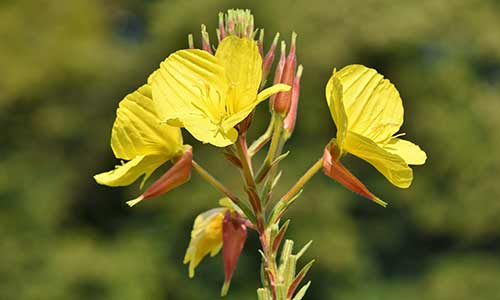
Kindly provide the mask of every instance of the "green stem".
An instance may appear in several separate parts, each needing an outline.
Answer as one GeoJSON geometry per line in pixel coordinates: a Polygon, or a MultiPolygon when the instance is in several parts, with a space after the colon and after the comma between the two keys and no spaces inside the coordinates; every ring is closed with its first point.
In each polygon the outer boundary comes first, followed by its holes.
{"type": "Polygon", "coordinates": [[[237,152],[241,162],[242,166],[242,170],[247,186],[251,188],[255,188],[256,185],[254,180],[252,168],[250,159],[248,153],[246,149],[246,137],[244,136],[240,136],[237,143],[236,144],[237,152]]]}
{"type": "MultiPolygon", "coordinates": [[[[275,178],[277,174],[278,166],[276,165],[277,166],[273,166],[271,170],[269,170],[265,184],[262,189],[260,193],[261,198],[264,199],[264,204],[267,204],[271,198],[267,196],[271,191],[272,186],[274,182],[275,178]]],[[[281,155],[284,146],[287,140],[283,133],[280,138],[278,144],[276,151],[276,155],[281,155]]]]}
{"type": "Polygon", "coordinates": [[[247,193],[255,215],[257,228],[259,232],[264,232],[265,223],[262,209],[261,202],[257,193],[255,180],[253,174],[251,163],[251,159],[248,153],[245,135],[241,135],[238,139],[238,141],[236,144],[237,152],[242,165],[242,172],[246,183],[247,193]]]}
{"type": "Polygon", "coordinates": [[[266,130],[258,139],[253,142],[248,151],[250,156],[251,157],[252,157],[268,142],[271,138],[274,126],[275,121],[275,117],[274,112],[271,118],[271,120],[266,130]]]}
{"type": "Polygon", "coordinates": [[[192,164],[194,168],[200,175],[203,179],[209,183],[218,190],[224,194],[229,198],[237,205],[239,205],[239,200],[236,195],[235,195],[226,187],[206,170],[193,160],[192,164]]]}
{"type": "Polygon", "coordinates": [[[280,138],[282,129],[283,120],[283,116],[279,115],[277,115],[275,119],[273,133],[271,143],[269,147],[268,152],[264,161],[258,173],[257,178],[263,178],[263,173],[267,172],[276,154],[276,151],[279,145],[280,138]]]}
{"type": "Polygon", "coordinates": [[[285,203],[289,201],[295,196],[297,192],[299,192],[306,183],[322,168],[323,164],[323,158],[320,158],[316,163],[307,170],[304,174],[290,189],[281,199],[280,201],[284,202],[285,203]]]}

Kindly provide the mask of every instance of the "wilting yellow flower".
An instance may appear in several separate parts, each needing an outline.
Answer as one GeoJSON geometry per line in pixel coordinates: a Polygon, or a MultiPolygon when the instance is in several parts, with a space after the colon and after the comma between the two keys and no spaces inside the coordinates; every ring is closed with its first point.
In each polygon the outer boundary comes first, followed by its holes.
{"type": "Polygon", "coordinates": [[[222,230],[224,214],[229,208],[215,208],[201,214],[196,217],[191,234],[191,239],[183,261],[184,264],[189,263],[189,277],[194,277],[195,269],[204,257],[209,254],[213,257],[221,250],[223,243],[223,239],[222,230]]]}
{"type": "Polygon", "coordinates": [[[198,140],[221,147],[234,143],[238,135],[237,131],[234,127],[252,112],[257,104],[266,99],[272,94],[283,91],[288,91],[291,87],[281,84],[275,85],[258,93],[262,75],[262,59],[255,41],[250,39],[233,36],[227,36],[219,45],[215,55],[203,50],[194,49],[180,50],[169,56],[151,76],[149,81],[152,86],[154,100],[161,120],[173,126],[184,127],[198,140]]]}
{"type": "Polygon", "coordinates": [[[347,152],[352,154],[366,161],[372,165],[388,179],[394,185],[401,188],[409,187],[413,178],[412,169],[407,165],[419,165],[425,163],[426,155],[418,146],[395,135],[399,130],[403,122],[403,110],[402,101],[396,87],[375,70],[361,65],[350,65],[337,72],[335,70],[326,87],[326,96],[329,108],[337,128],[336,144],[340,150],[337,159],[347,152]]]}
{"type": "Polygon", "coordinates": [[[95,180],[100,184],[111,186],[124,186],[129,185],[136,181],[140,176],[145,175],[141,185],[142,186],[147,178],[160,166],[167,161],[177,157],[181,155],[184,149],[183,145],[182,136],[179,128],[170,126],[161,122],[156,113],[150,85],[146,84],[127,96],[119,103],[119,107],[117,111],[117,116],[113,126],[111,140],[111,147],[116,158],[129,161],[112,170],[104,173],[98,174],[94,176],[95,180]]]}

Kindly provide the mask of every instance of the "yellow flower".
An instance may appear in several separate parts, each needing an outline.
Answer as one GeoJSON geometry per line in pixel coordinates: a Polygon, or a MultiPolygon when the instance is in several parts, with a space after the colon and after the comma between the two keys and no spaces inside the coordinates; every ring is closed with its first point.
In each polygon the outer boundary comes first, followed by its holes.
{"type": "Polygon", "coordinates": [[[184,149],[180,129],[166,124],[162,124],[156,113],[150,85],[146,84],[124,98],[119,104],[116,119],[113,126],[111,140],[111,147],[116,158],[128,161],[113,170],[93,176],[99,184],[110,186],[123,186],[130,185],[140,177],[144,175],[141,187],[149,176],[160,166],[169,160],[179,157],[184,149]]]}
{"type": "Polygon", "coordinates": [[[398,138],[401,134],[395,136],[403,122],[403,110],[402,101],[396,87],[375,70],[361,65],[350,65],[337,72],[335,70],[326,87],[326,97],[329,108],[337,129],[336,143],[340,151],[337,160],[345,153],[350,153],[366,161],[372,165],[380,172],[394,185],[401,188],[409,187],[413,178],[412,169],[407,165],[419,165],[425,163],[426,155],[418,146],[408,141],[398,138]]]}
{"type": "Polygon", "coordinates": [[[215,208],[201,214],[196,217],[191,234],[191,239],[183,261],[184,264],[189,263],[189,277],[192,278],[195,272],[195,269],[204,257],[209,254],[212,257],[219,253],[222,247],[223,243],[222,226],[225,212],[229,208],[215,208]]]}
{"type": "Polygon", "coordinates": [[[184,127],[197,139],[205,143],[209,143],[219,147],[223,147],[234,143],[238,135],[237,131],[234,127],[249,115],[256,105],[275,93],[290,90],[289,86],[281,84],[275,85],[258,93],[262,75],[262,59],[255,41],[245,38],[239,38],[235,36],[229,36],[221,41],[215,55],[203,50],[193,49],[181,50],[170,55],[150,77],[149,81],[152,86],[153,96],[161,120],[173,126],[184,127]]]}

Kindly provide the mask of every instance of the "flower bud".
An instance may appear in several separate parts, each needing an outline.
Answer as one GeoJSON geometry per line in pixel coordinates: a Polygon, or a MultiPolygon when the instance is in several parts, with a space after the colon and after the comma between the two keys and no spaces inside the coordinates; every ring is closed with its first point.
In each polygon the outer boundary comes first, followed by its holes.
{"type": "Polygon", "coordinates": [[[209,39],[209,35],[207,31],[206,32],[206,27],[203,23],[201,26],[202,43],[202,47],[203,49],[211,54],[213,54],[213,51],[212,51],[209,39]]]}
{"type": "Polygon", "coordinates": [[[287,115],[284,121],[284,129],[288,136],[290,136],[294,129],[296,120],[300,91],[300,81],[302,74],[303,69],[302,65],[299,65],[297,72],[293,81],[291,95],[291,103],[290,110],[287,115]]]}
{"type": "Polygon", "coordinates": [[[220,43],[226,36],[226,34],[224,22],[224,13],[220,12],[219,15],[219,20],[218,37],[218,42],[220,43]]]}
{"type": "Polygon", "coordinates": [[[340,158],[340,150],[335,142],[330,142],[327,146],[324,151],[323,160],[323,170],[325,174],[338,182],[343,185],[350,190],[385,207],[388,205],[383,201],[370,192],[362,182],[358,179],[348,170],[343,165],[339,160],[340,158]]]}
{"type": "Polygon", "coordinates": [[[228,210],[225,214],[222,227],[223,243],[223,254],[225,277],[224,284],[222,288],[221,295],[224,296],[227,294],[232,276],[234,270],[246,240],[247,234],[247,229],[245,225],[245,220],[235,212],[228,210]]]}
{"type": "Polygon", "coordinates": [[[261,89],[265,86],[267,79],[268,76],[274,61],[275,54],[275,50],[279,37],[279,33],[276,33],[276,34],[270,48],[269,49],[263,60],[262,67],[262,74],[261,89]]]}
{"type": "MultiPolygon", "coordinates": [[[[286,59],[286,61],[281,78],[280,82],[285,84],[292,85],[296,69],[296,33],[292,33],[292,41],[290,51],[286,59]]],[[[286,92],[279,92],[274,101],[274,111],[281,114],[286,115],[290,109],[291,103],[291,91],[286,92]]]]}
{"type": "MultiPolygon", "coordinates": [[[[225,22],[225,31],[224,29],[226,35],[235,35],[241,37],[251,38],[254,33],[254,20],[250,10],[246,9],[247,10],[239,9],[231,9],[227,11],[225,22]]],[[[219,27],[221,22],[219,18],[219,27]]]]}
{"type": "MultiPolygon", "coordinates": [[[[281,79],[283,71],[286,61],[286,44],[283,40],[281,43],[281,50],[280,59],[277,66],[276,67],[275,74],[273,82],[273,84],[277,84],[281,82],[281,79]]],[[[270,109],[273,110],[274,104],[274,102],[276,98],[276,94],[275,94],[270,97],[270,109]]]]}
{"type": "Polygon", "coordinates": [[[259,40],[258,38],[257,44],[261,57],[264,57],[263,47],[264,33],[264,29],[260,29],[259,36],[259,40]]]}
{"type": "Polygon", "coordinates": [[[142,195],[135,199],[128,201],[127,204],[131,207],[142,201],[142,200],[154,197],[159,196],[183,184],[189,180],[191,172],[192,162],[192,148],[188,147],[184,152],[182,156],[177,160],[169,170],[150,186],[142,195]]]}

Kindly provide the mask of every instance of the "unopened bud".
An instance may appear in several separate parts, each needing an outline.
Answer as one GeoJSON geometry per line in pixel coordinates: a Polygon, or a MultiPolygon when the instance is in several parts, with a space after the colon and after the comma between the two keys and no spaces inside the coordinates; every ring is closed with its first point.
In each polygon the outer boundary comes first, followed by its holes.
{"type": "Polygon", "coordinates": [[[246,35],[245,37],[253,39],[254,33],[254,18],[252,14],[251,15],[249,10],[247,10],[249,17],[247,18],[248,22],[246,28],[246,35]]]}
{"type": "Polygon", "coordinates": [[[264,56],[263,51],[263,47],[264,33],[264,29],[260,29],[259,36],[259,38],[257,42],[258,47],[259,51],[259,52],[262,58],[264,56]]]}
{"type": "Polygon", "coordinates": [[[142,195],[137,198],[133,200],[128,201],[127,204],[132,207],[143,200],[154,197],[159,196],[183,184],[189,180],[191,172],[192,162],[192,148],[190,147],[185,150],[183,154],[173,165],[170,169],[148,188],[142,195]]]}
{"type": "Polygon", "coordinates": [[[226,34],[224,22],[224,13],[220,12],[219,15],[219,23],[218,34],[218,38],[219,42],[225,38],[226,36],[226,34]]]}
{"type": "Polygon", "coordinates": [[[303,69],[302,65],[298,65],[298,69],[293,81],[291,95],[291,103],[290,110],[287,115],[284,121],[284,129],[288,136],[290,136],[294,129],[296,121],[300,91],[300,80],[302,75],[303,69]]]}
{"type": "Polygon", "coordinates": [[[210,44],[209,35],[207,31],[206,32],[206,27],[203,23],[201,26],[202,43],[202,47],[203,49],[211,54],[213,54],[210,44]]]}
{"type": "MultiPolygon", "coordinates": [[[[296,33],[292,33],[292,41],[290,51],[286,59],[286,61],[281,78],[280,82],[291,86],[292,84],[296,69],[296,33]]],[[[291,103],[291,92],[290,91],[286,92],[282,92],[278,93],[274,102],[274,111],[281,114],[286,115],[290,109],[291,103]]]]}
{"type": "Polygon", "coordinates": [[[247,234],[247,229],[245,225],[245,220],[239,216],[236,212],[232,212],[228,209],[225,214],[222,227],[223,241],[223,256],[225,276],[224,284],[222,288],[221,295],[226,296],[231,281],[232,275],[246,240],[247,234]]]}
{"type": "MultiPolygon", "coordinates": [[[[281,43],[281,50],[280,59],[275,71],[275,75],[274,77],[273,84],[277,84],[281,82],[281,79],[283,71],[286,61],[286,44],[283,40],[281,43]]],[[[275,98],[276,100],[276,94],[275,94],[270,97],[270,109],[273,110],[274,104],[275,98]]]]}
{"type": "Polygon", "coordinates": [[[232,18],[228,18],[226,26],[227,26],[227,30],[228,34],[234,34],[235,32],[235,22],[232,18]]]}
{"type": "Polygon", "coordinates": [[[279,33],[276,33],[276,34],[270,48],[269,49],[266,55],[263,60],[262,67],[262,75],[261,88],[263,88],[267,82],[267,78],[269,74],[274,61],[275,55],[275,50],[279,37],[279,33]]]}

